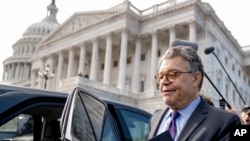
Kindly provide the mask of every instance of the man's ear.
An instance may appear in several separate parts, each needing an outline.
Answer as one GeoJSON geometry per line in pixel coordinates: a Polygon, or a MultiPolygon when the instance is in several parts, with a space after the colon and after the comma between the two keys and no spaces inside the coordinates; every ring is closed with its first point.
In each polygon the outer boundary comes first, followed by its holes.
{"type": "Polygon", "coordinates": [[[199,85],[201,81],[202,76],[201,72],[198,71],[194,73],[193,78],[193,86],[199,86],[199,85]]]}

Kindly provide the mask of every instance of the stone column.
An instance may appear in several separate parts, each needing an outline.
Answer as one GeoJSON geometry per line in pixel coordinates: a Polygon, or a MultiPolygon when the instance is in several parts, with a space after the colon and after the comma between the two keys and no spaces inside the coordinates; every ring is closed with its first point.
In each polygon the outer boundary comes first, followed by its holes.
{"type": "Polygon", "coordinates": [[[189,24],[189,32],[190,30],[189,35],[189,41],[194,42],[196,42],[196,25],[195,21],[190,21],[189,24]]]}
{"type": "Polygon", "coordinates": [[[9,79],[14,79],[15,75],[15,64],[13,62],[11,65],[11,74],[8,75],[9,79]]]}
{"type": "Polygon", "coordinates": [[[140,70],[141,54],[141,38],[139,37],[137,37],[136,42],[135,58],[134,70],[133,77],[134,86],[133,86],[135,94],[136,93],[138,93],[140,88],[140,70]]]}
{"type": "Polygon", "coordinates": [[[24,63],[24,70],[23,77],[24,79],[28,79],[28,77],[27,73],[29,70],[27,68],[27,63],[24,63]]]}
{"type": "Polygon", "coordinates": [[[99,47],[98,42],[96,37],[93,41],[93,47],[92,51],[91,66],[90,75],[90,79],[93,80],[97,81],[98,79],[98,70],[99,64],[98,66],[99,58],[98,54],[99,50],[99,47]]]}
{"type": "Polygon", "coordinates": [[[4,80],[6,80],[10,79],[12,74],[12,70],[11,65],[13,64],[9,64],[5,66],[5,71],[4,75],[5,73],[4,80]]]}
{"type": "Polygon", "coordinates": [[[64,52],[62,51],[59,52],[58,61],[58,67],[57,72],[56,83],[58,87],[59,85],[59,83],[62,78],[63,71],[64,57],[64,52]]]}
{"type": "Polygon", "coordinates": [[[128,35],[127,31],[128,32],[126,29],[122,31],[121,36],[121,45],[120,54],[119,69],[118,83],[117,87],[122,90],[125,88],[126,72],[126,65],[127,51],[128,35]]]}
{"type": "Polygon", "coordinates": [[[158,36],[157,31],[153,31],[152,36],[152,40],[151,55],[151,60],[150,75],[150,82],[149,80],[150,84],[149,82],[150,86],[149,85],[150,89],[151,90],[154,92],[156,88],[156,83],[154,77],[157,72],[157,56],[158,40],[158,36]]]}
{"type": "Polygon", "coordinates": [[[27,63],[23,63],[22,66],[22,79],[25,79],[25,75],[26,71],[25,64],[27,63]]]}
{"type": "Polygon", "coordinates": [[[69,50],[69,56],[68,63],[67,74],[67,78],[70,78],[72,76],[73,72],[74,57],[75,56],[74,49],[72,46],[69,50]]]}
{"type": "Polygon", "coordinates": [[[19,80],[20,76],[19,77],[20,69],[20,63],[18,63],[17,66],[16,70],[14,71],[16,71],[15,74],[15,79],[19,80]]]}
{"type": "Polygon", "coordinates": [[[5,65],[5,71],[4,75],[5,73],[4,80],[6,80],[10,79],[12,74],[12,70],[11,65],[13,64],[7,64],[9,65],[5,65]]]}
{"type": "Polygon", "coordinates": [[[27,63],[26,74],[26,78],[29,79],[30,79],[31,66],[30,63],[27,63]]]}
{"type": "Polygon", "coordinates": [[[176,34],[175,25],[171,25],[169,30],[170,34],[169,45],[169,47],[174,40],[175,38],[176,40],[176,34]]]}
{"type": "Polygon", "coordinates": [[[84,74],[87,73],[83,70],[85,70],[85,66],[86,54],[86,47],[85,43],[82,43],[81,47],[80,48],[80,54],[79,63],[78,74],[86,75],[84,74]]]}
{"type": "Polygon", "coordinates": [[[3,73],[2,76],[2,80],[5,80],[5,75],[6,77],[5,73],[7,72],[6,69],[6,65],[4,65],[3,73]]]}
{"type": "Polygon", "coordinates": [[[112,64],[112,35],[110,34],[109,33],[106,39],[106,48],[105,57],[104,72],[104,76],[103,83],[109,85],[110,85],[111,70],[112,64]]]}
{"type": "Polygon", "coordinates": [[[7,80],[10,74],[10,70],[7,70],[10,68],[9,65],[4,65],[4,68],[2,80],[7,80]]]}
{"type": "Polygon", "coordinates": [[[18,74],[19,80],[22,80],[23,76],[23,63],[20,63],[19,74],[18,72],[19,76],[18,74]]]}
{"type": "Polygon", "coordinates": [[[2,80],[8,80],[9,76],[11,75],[11,71],[10,64],[6,65],[4,65],[4,71],[3,75],[2,80]]]}
{"type": "Polygon", "coordinates": [[[21,63],[20,66],[20,79],[23,80],[24,78],[24,71],[25,73],[24,67],[24,63],[21,63]]]}

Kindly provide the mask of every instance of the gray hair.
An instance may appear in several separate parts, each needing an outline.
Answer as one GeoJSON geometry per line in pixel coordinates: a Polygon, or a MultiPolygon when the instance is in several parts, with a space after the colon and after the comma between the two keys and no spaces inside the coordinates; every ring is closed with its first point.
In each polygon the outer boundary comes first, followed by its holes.
{"type": "Polygon", "coordinates": [[[203,65],[201,59],[197,53],[197,51],[192,48],[188,46],[173,46],[175,47],[170,47],[160,59],[160,66],[165,59],[169,59],[177,57],[180,57],[187,61],[186,62],[188,66],[189,72],[190,70],[193,74],[198,71],[202,74],[202,76],[201,81],[199,85],[199,90],[201,89],[203,82],[204,74],[203,65]]]}

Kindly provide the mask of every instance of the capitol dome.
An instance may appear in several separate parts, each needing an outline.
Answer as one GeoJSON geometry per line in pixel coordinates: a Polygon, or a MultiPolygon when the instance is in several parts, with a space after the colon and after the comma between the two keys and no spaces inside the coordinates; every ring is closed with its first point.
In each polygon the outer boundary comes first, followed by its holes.
{"type": "Polygon", "coordinates": [[[12,56],[9,57],[4,60],[3,65],[4,63],[4,68],[5,70],[9,69],[10,72],[6,71],[5,71],[3,75],[3,79],[5,82],[9,82],[12,84],[18,84],[23,83],[23,84],[28,86],[28,80],[30,79],[31,71],[30,72],[32,65],[30,61],[30,60],[34,55],[37,49],[37,44],[45,37],[49,34],[56,30],[60,25],[57,21],[56,16],[58,9],[55,4],[55,0],[52,0],[51,4],[47,6],[47,14],[45,18],[39,22],[33,24],[29,26],[23,34],[21,38],[16,41],[12,46],[13,52],[12,56]],[[27,80],[27,85],[26,83],[27,80]]]}
{"type": "Polygon", "coordinates": [[[28,35],[46,35],[55,30],[59,25],[58,23],[54,22],[47,21],[46,19],[40,22],[36,23],[35,23],[28,27],[26,31],[24,32],[23,36],[28,35]]]}
{"type": "Polygon", "coordinates": [[[56,8],[55,2],[56,1],[52,0],[52,3],[48,6],[47,7],[47,17],[40,22],[35,23],[29,26],[25,32],[24,32],[23,36],[30,35],[46,35],[53,31],[58,27],[59,27],[59,23],[57,22],[56,15],[58,11],[57,6],[56,8]]]}

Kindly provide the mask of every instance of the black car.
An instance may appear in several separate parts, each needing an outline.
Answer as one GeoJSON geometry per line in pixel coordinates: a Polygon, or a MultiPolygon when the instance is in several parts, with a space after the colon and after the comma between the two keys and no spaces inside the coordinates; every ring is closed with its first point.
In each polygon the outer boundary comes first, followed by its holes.
{"type": "Polygon", "coordinates": [[[65,93],[43,90],[30,88],[15,86],[6,85],[0,84],[0,105],[1,103],[0,110],[0,140],[5,141],[15,140],[24,141],[32,140],[36,141],[48,139],[53,138],[61,138],[59,124],[63,109],[68,96],[67,92],[65,93]],[[31,125],[28,125],[30,119],[32,119],[31,125]]]}
{"type": "Polygon", "coordinates": [[[17,140],[20,141],[53,141],[62,140],[66,141],[70,140],[91,141],[127,141],[125,140],[134,141],[142,141],[146,140],[148,129],[148,124],[151,114],[137,108],[122,104],[98,98],[105,92],[88,88],[77,88],[70,94],[58,92],[36,89],[14,86],[4,85],[0,85],[0,140],[5,141],[17,140]]]}

